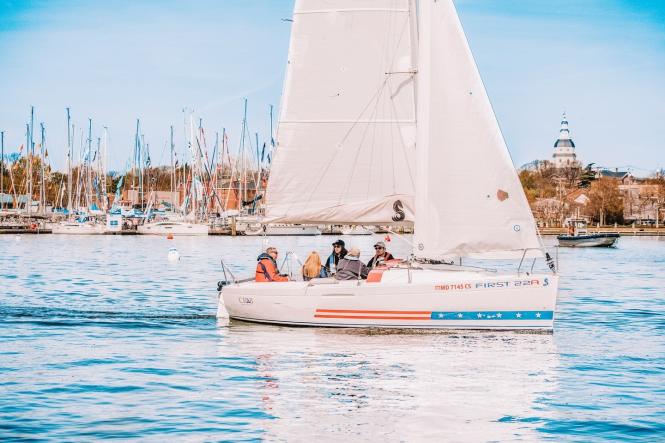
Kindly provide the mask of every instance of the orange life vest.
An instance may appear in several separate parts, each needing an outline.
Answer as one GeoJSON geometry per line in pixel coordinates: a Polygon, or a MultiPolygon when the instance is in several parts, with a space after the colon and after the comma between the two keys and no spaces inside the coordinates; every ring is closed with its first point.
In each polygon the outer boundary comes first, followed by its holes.
{"type": "Polygon", "coordinates": [[[255,280],[257,282],[278,282],[289,281],[287,276],[280,276],[272,260],[267,258],[263,258],[258,261],[256,269],[255,280]]]}

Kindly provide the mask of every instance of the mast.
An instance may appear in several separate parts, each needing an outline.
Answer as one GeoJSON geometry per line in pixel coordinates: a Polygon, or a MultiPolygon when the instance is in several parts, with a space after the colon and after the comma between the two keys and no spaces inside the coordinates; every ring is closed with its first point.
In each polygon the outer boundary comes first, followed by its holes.
{"type": "Polygon", "coordinates": [[[259,143],[258,132],[256,132],[255,135],[256,152],[257,160],[257,172],[254,180],[255,190],[252,206],[252,210],[255,214],[256,210],[257,203],[256,199],[259,193],[260,189],[261,164],[261,160],[259,152],[259,143]]]}
{"type": "MultiPolygon", "coordinates": [[[[141,207],[145,208],[144,204],[145,200],[145,175],[148,171],[147,172],[146,164],[147,158],[145,159],[143,158],[148,156],[141,150],[145,145],[146,147],[144,134],[140,134],[140,139],[139,156],[140,154],[139,163],[139,195],[141,207]]],[[[147,155],[147,149],[145,153],[147,155]]]]}
{"type": "Polygon", "coordinates": [[[89,126],[87,142],[88,143],[87,160],[87,172],[86,197],[88,209],[92,206],[92,157],[91,159],[92,151],[92,133],[91,135],[92,121],[89,117],[89,126]]]}
{"type": "Polygon", "coordinates": [[[247,115],[247,97],[244,100],[244,109],[241,132],[240,149],[240,175],[241,173],[239,184],[239,206],[238,210],[242,211],[243,200],[246,200],[247,185],[246,180],[246,170],[245,147],[245,136],[247,123],[246,119],[247,115]]]}
{"type": "Polygon", "coordinates": [[[33,186],[32,179],[32,158],[34,154],[34,145],[32,132],[34,127],[34,106],[31,106],[31,115],[30,122],[27,128],[27,138],[26,140],[27,144],[26,149],[27,147],[28,173],[28,193],[27,212],[29,215],[31,211],[33,186]]]}
{"type": "Polygon", "coordinates": [[[72,210],[72,164],[73,146],[71,121],[70,112],[70,108],[66,108],[67,112],[67,146],[68,150],[67,159],[68,175],[67,180],[68,202],[67,209],[70,214],[72,210]]]}
{"type": "Polygon", "coordinates": [[[101,176],[102,176],[101,171],[102,168],[101,163],[101,137],[97,137],[96,155],[97,165],[96,169],[97,171],[97,197],[100,209],[103,209],[102,197],[102,193],[101,176]]]}
{"type": "MultiPolygon", "coordinates": [[[[213,151],[213,155],[211,157],[210,167],[213,175],[212,176],[210,186],[213,190],[213,192],[216,196],[219,204],[219,198],[217,195],[217,191],[221,188],[219,187],[221,171],[220,168],[220,161],[219,134],[216,130],[215,133],[215,142],[213,151]]],[[[221,207],[218,207],[217,212],[221,211],[221,207]]],[[[211,209],[212,209],[214,205],[211,205],[211,209]]]]}
{"type": "MultiPolygon", "coordinates": [[[[132,174],[132,184],[131,188],[135,191],[138,197],[138,191],[136,187],[137,181],[138,170],[137,169],[137,160],[140,156],[139,148],[140,144],[139,135],[139,124],[140,120],[138,118],[136,122],[135,142],[133,159],[132,174]]],[[[136,202],[134,201],[131,203],[136,204],[136,202]]]]}
{"type": "Polygon", "coordinates": [[[195,177],[195,168],[197,161],[196,162],[197,155],[194,150],[194,129],[193,116],[190,112],[190,128],[189,141],[190,153],[192,156],[192,163],[190,166],[190,176],[191,180],[190,189],[190,194],[192,206],[192,210],[194,215],[194,221],[196,224],[197,218],[197,197],[195,177]]]}
{"type": "Polygon", "coordinates": [[[109,205],[108,204],[107,174],[108,164],[107,166],[108,154],[108,145],[109,141],[108,132],[108,127],[104,125],[103,130],[103,135],[104,139],[102,163],[101,171],[102,177],[101,176],[102,187],[103,209],[105,213],[109,205]]]}
{"type": "MultiPolygon", "coordinates": [[[[171,198],[173,199],[175,192],[175,173],[176,175],[174,160],[174,142],[173,138],[174,134],[173,125],[170,125],[170,148],[171,170],[171,198]]],[[[175,203],[173,200],[174,205],[175,207],[175,203]]]]}
{"type": "Polygon", "coordinates": [[[45,161],[45,128],[43,123],[40,123],[41,134],[40,153],[41,160],[40,161],[40,207],[42,215],[45,215],[46,211],[46,205],[45,182],[45,169],[44,165],[45,161]]]}
{"type": "Polygon", "coordinates": [[[4,167],[5,163],[4,154],[4,131],[0,131],[0,196],[3,198],[0,202],[0,210],[4,210],[4,167]]]}

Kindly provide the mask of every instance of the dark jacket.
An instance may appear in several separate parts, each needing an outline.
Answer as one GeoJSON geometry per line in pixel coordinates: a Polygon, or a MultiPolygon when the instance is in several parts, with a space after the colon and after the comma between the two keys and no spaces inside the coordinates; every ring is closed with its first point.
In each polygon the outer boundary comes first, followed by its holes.
{"type": "Polygon", "coordinates": [[[268,253],[263,253],[257,257],[258,264],[256,268],[255,281],[260,282],[275,282],[288,281],[288,277],[279,275],[277,263],[275,261],[268,253]]]}
{"type": "Polygon", "coordinates": [[[335,267],[336,267],[341,259],[342,259],[347,255],[348,251],[344,248],[343,247],[339,254],[335,254],[334,250],[330,255],[326,261],[325,267],[329,274],[331,271],[331,266],[334,261],[335,267]]]}
{"type": "Polygon", "coordinates": [[[338,280],[355,280],[359,278],[359,275],[362,279],[366,279],[369,272],[369,269],[359,260],[350,260],[345,258],[340,260],[337,266],[337,272],[334,277],[338,280]]]}
{"type": "Polygon", "coordinates": [[[372,268],[378,266],[379,266],[386,261],[391,260],[395,259],[394,258],[391,253],[390,253],[386,251],[384,255],[380,257],[373,256],[367,264],[367,268],[372,268]]]}

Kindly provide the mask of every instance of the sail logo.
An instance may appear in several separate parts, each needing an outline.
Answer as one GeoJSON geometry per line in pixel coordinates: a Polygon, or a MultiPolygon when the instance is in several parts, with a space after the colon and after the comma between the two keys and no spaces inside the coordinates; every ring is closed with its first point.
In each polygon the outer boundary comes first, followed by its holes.
{"type": "Polygon", "coordinates": [[[396,213],[392,216],[392,220],[395,222],[399,222],[405,220],[406,216],[406,215],[403,209],[403,204],[400,200],[396,200],[393,205],[393,209],[396,213]]]}

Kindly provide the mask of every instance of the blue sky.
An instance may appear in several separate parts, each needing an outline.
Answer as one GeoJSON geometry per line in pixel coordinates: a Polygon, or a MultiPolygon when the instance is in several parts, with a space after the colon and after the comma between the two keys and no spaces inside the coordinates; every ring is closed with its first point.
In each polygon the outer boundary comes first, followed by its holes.
{"type": "MultiPolygon", "coordinates": [[[[226,126],[235,148],[242,118],[242,98],[249,98],[249,130],[268,137],[270,103],[278,107],[291,27],[280,19],[291,17],[292,0],[176,1],[123,1],[103,2],[69,0],[15,1],[0,0],[0,129],[5,131],[6,151],[15,151],[23,141],[30,105],[35,105],[37,121],[45,121],[50,158],[55,167],[63,167],[66,139],[66,106],[71,108],[75,124],[81,129],[92,118],[95,137],[108,125],[111,138],[110,167],[123,171],[132,151],[135,120],[141,117],[143,133],[151,147],[153,164],[169,160],[164,148],[170,124],[176,127],[176,144],[183,145],[183,107],[189,107],[202,117],[209,136],[226,126]]],[[[457,0],[458,11],[516,165],[550,156],[562,113],[565,109],[581,160],[611,167],[633,166],[640,176],[665,165],[665,1],[579,0],[457,0]]],[[[81,140],[77,129],[76,144],[81,140]]]]}

